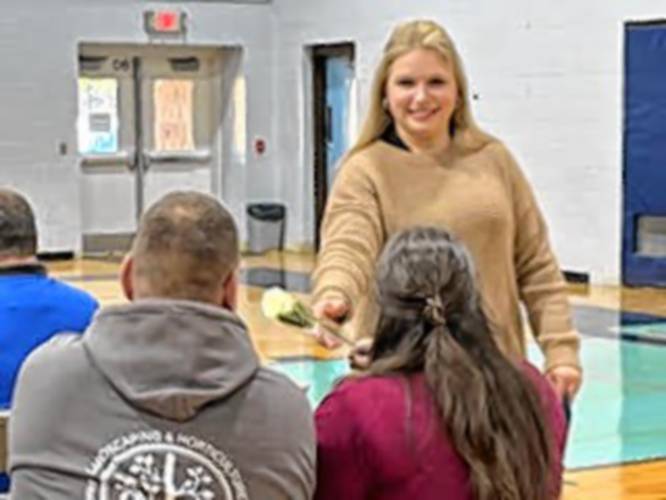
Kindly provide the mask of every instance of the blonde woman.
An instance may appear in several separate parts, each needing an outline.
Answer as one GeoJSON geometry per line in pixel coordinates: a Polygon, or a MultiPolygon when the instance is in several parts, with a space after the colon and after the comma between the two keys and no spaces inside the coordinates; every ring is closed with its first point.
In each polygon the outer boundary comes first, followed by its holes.
{"type": "MultiPolygon", "coordinates": [[[[467,82],[460,57],[448,33],[434,21],[420,20],[397,25],[389,39],[374,78],[367,117],[358,139],[346,157],[338,173],[329,198],[322,227],[322,246],[314,276],[314,313],[339,322],[353,319],[353,328],[359,340],[375,331],[377,312],[372,290],[374,264],[388,237],[405,228],[426,225],[440,227],[451,232],[467,246],[476,263],[485,313],[496,326],[496,341],[503,352],[516,360],[525,357],[525,341],[519,304],[524,303],[532,330],[545,356],[545,373],[561,396],[572,398],[581,384],[578,335],[573,327],[563,278],[548,240],[547,228],[527,180],[503,143],[479,129],[471,115],[467,82]]],[[[321,331],[319,339],[324,346],[335,347],[335,340],[321,331]]]]}

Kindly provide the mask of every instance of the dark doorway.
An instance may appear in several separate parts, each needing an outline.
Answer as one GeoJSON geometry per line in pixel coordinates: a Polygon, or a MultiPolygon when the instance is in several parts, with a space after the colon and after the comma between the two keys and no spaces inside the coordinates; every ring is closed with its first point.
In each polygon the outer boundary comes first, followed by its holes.
{"type": "Polygon", "coordinates": [[[315,236],[315,249],[319,248],[320,226],[328,194],[340,159],[348,148],[350,99],[351,89],[354,76],[354,46],[351,42],[331,45],[312,46],[313,85],[314,151],[315,236]]]}

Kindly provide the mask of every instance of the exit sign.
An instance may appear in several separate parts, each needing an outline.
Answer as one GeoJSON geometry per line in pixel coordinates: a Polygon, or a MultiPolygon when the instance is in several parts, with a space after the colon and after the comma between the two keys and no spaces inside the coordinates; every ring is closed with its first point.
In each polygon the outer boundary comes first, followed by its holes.
{"type": "Polygon", "coordinates": [[[143,12],[146,31],[151,34],[179,35],[185,32],[185,13],[178,10],[170,9],[163,9],[143,12]]]}

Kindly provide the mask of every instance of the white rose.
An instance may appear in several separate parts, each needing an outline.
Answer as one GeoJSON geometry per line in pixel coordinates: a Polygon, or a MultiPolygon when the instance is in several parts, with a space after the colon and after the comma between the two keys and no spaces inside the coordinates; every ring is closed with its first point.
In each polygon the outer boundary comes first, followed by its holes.
{"type": "Polygon", "coordinates": [[[270,319],[278,319],[278,316],[282,314],[288,314],[295,307],[296,300],[293,296],[280,287],[273,287],[266,290],[262,295],[261,306],[262,312],[264,316],[270,319]]]}

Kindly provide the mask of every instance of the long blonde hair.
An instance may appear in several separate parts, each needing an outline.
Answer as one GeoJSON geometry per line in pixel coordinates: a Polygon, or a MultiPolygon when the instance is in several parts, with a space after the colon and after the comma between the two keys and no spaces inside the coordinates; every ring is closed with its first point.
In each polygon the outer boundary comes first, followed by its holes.
{"type": "Polygon", "coordinates": [[[477,126],[471,113],[467,80],[461,59],[452,40],[443,27],[431,20],[415,20],[400,24],[395,27],[384,48],[382,57],[374,76],[367,113],[356,142],[346,155],[348,157],[363,149],[379,138],[392,122],[392,118],[383,105],[386,84],[391,66],[396,59],[415,49],[427,49],[435,52],[452,65],[459,94],[456,108],[452,117],[453,143],[463,150],[475,150],[479,149],[494,139],[477,126]]]}

